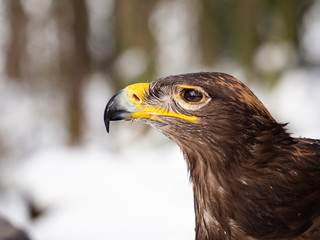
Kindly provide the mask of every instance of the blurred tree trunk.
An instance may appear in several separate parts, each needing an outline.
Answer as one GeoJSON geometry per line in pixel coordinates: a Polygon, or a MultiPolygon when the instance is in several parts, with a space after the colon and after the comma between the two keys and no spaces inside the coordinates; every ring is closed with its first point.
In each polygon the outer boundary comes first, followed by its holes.
{"type": "Polygon", "coordinates": [[[83,83],[91,68],[91,62],[87,44],[87,40],[89,32],[88,15],[87,7],[84,0],[70,0],[68,1],[62,1],[56,2],[56,17],[59,25],[60,49],[60,66],[62,85],[65,91],[67,105],[68,123],[68,127],[70,134],[70,145],[78,144],[81,140],[83,134],[82,130],[84,118],[83,114],[82,97],[82,91],[83,83]]]}
{"type": "Polygon", "coordinates": [[[199,45],[202,58],[202,63],[207,66],[210,66],[216,62],[220,58],[228,53],[229,49],[225,47],[228,40],[228,36],[223,32],[227,32],[229,27],[228,18],[228,8],[225,2],[219,1],[205,0],[201,0],[201,4],[199,22],[199,30],[198,34],[199,38],[199,45]]]}
{"type": "Polygon", "coordinates": [[[258,39],[255,25],[257,22],[257,16],[261,7],[262,0],[230,1],[222,1],[202,0],[202,5],[200,18],[199,39],[203,64],[210,66],[216,62],[217,60],[227,56],[236,59],[245,66],[252,64],[253,55],[258,44],[258,39]]]}
{"type": "Polygon", "coordinates": [[[278,11],[280,12],[286,27],[286,30],[285,39],[289,41],[294,44],[295,47],[299,47],[299,30],[300,32],[302,26],[300,25],[308,9],[313,6],[315,0],[303,1],[305,0],[292,0],[289,5],[288,3],[287,5],[284,1],[275,1],[274,4],[274,8],[279,10],[278,11]]]}
{"type": "Polygon", "coordinates": [[[6,2],[7,6],[8,21],[9,29],[10,33],[9,34],[7,50],[6,55],[6,62],[5,71],[8,76],[18,80],[22,79],[22,74],[23,62],[24,56],[26,52],[26,27],[28,19],[21,4],[21,0],[11,0],[6,2]]]}
{"type": "Polygon", "coordinates": [[[257,49],[259,42],[257,31],[257,23],[261,14],[264,0],[248,0],[244,1],[234,1],[232,8],[234,10],[233,14],[232,23],[233,28],[232,33],[229,37],[231,38],[230,47],[233,48],[233,52],[234,56],[242,65],[251,69],[253,64],[253,59],[255,54],[255,50],[257,49]]]}
{"type": "MultiPolygon", "coordinates": [[[[149,81],[154,77],[155,73],[154,56],[154,40],[150,31],[149,26],[149,20],[152,13],[157,0],[116,0],[115,3],[116,4],[115,11],[115,36],[117,45],[116,46],[115,56],[117,56],[129,48],[136,47],[144,49],[151,60],[148,62],[149,64],[146,71],[143,76],[139,76],[139,81],[149,81]]],[[[114,75],[115,83],[116,88],[122,88],[123,86],[122,80],[118,76],[114,75]]]]}
{"type": "MultiPolygon", "coordinates": [[[[219,59],[226,57],[236,60],[244,69],[248,80],[256,78],[260,74],[255,67],[254,59],[260,45],[267,42],[284,41],[291,43],[297,48],[299,44],[298,32],[300,27],[301,21],[307,10],[312,5],[314,1],[293,0],[288,3],[287,1],[265,0],[226,1],[204,0],[200,0],[202,7],[199,22],[199,41],[203,65],[212,66],[219,59]]],[[[285,69],[281,69],[281,72],[271,73],[271,77],[259,76],[258,78],[270,83],[274,83],[285,69]]]]}
{"type": "Polygon", "coordinates": [[[155,0],[118,0],[115,1],[116,7],[116,26],[117,48],[117,52],[120,52],[128,48],[135,46],[146,48],[147,50],[151,50],[154,42],[151,34],[149,30],[149,18],[152,12],[153,7],[156,2],[155,0]]]}

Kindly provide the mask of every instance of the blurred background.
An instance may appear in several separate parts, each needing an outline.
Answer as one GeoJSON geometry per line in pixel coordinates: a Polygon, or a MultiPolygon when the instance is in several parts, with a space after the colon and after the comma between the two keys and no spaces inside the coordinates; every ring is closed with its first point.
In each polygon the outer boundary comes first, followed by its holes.
{"type": "Polygon", "coordinates": [[[110,135],[106,133],[103,121],[103,114],[106,103],[114,93],[130,83],[147,82],[166,75],[200,71],[218,71],[232,74],[247,84],[262,101],[279,122],[290,122],[287,129],[295,135],[320,139],[320,1],[293,0],[289,1],[263,0],[48,0],[0,0],[0,217],[9,221],[17,227],[26,231],[30,238],[35,240],[140,239],[194,239],[194,219],[192,189],[182,155],[178,148],[158,132],[142,124],[127,122],[112,122],[110,135]]]}

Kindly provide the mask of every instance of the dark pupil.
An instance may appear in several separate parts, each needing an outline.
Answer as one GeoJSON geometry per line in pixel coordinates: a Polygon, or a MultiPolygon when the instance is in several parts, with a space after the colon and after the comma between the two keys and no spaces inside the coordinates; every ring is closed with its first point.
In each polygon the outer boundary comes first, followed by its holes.
{"type": "Polygon", "coordinates": [[[203,94],[202,93],[195,90],[189,89],[188,89],[184,91],[183,96],[187,101],[192,102],[198,102],[202,100],[203,96],[203,94]]]}

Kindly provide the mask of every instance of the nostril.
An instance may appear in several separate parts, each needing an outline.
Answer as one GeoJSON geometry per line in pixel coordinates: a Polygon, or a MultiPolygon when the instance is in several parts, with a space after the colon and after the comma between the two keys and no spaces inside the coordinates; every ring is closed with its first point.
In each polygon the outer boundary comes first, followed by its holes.
{"type": "Polygon", "coordinates": [[[137,102],[140,102],[141,101],[139,97],[134,93],[132,96],[133,100],[137,102]]]}

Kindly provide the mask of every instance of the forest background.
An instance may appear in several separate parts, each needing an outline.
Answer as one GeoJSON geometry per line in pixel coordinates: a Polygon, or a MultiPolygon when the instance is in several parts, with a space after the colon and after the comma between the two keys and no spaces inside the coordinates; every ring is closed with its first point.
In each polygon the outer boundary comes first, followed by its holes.
{"type": "Polygon", "coordinates": [[[0,215],[27,231],[33,239],[151,239],[193,239],[194,216],[193,211],[192,190],[182,156],[178,148],[159,133],[142,124],[132,123],[111,123],[111,133],[107,136],[103,123],[103,112],[108,99],[117,91],[129,84],[139,82],[149,82],[157,78],[173,74],[201,71],[217,71],[232,74],[247,84],[263,102],[279,122],[290,122],[288,129],[296,135],[320,139],[320,1],[280,0],[87,0],[0,0],[0,211],[0,215]]]}

